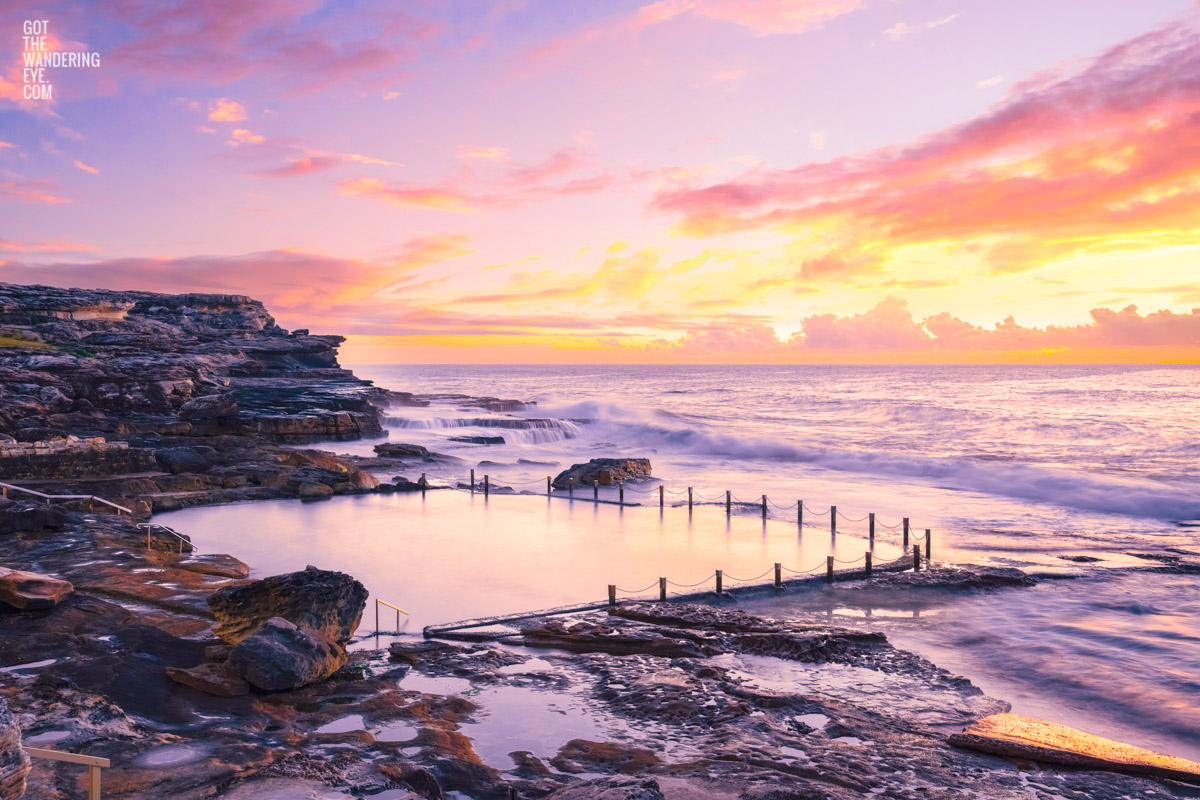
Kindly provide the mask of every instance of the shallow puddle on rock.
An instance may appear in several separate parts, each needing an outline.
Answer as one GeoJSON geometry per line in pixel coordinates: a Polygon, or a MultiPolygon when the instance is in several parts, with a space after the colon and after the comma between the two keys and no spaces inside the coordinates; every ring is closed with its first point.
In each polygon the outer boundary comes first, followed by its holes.
{"type": "Polygon", "coordinates": [[[435,677],[411,671],[399,680],[399,688],[408,691],[415,691],[429,694],[442,695],[461,694],[469,691],[473,688],[471,682],[463,678],[448,676],[435,677]]]}
{"type": "Polygon", "coordinates": [[[46,660],[21,664],[0,668],[0,673],[8,673],[27,670],[39,669],[57,663],[55,658],[46,660]]]}
{"type": "Polygon", "coordinates": [[[353,800],[353,796],[313,781],[283,778],[249,781],[239,786],[223,796],[222,800],[353,800]]]}
{"type": "Polygon", "coordinates": [[[522,663],[507,665],[499,668],[497,671],[505,674],[526,674],[550,671],[554,670],[554,665],[549,661],[545,659],[536,657],[522,663]]]}
{"type": "Polygon", "coordinates": [[[830,718],[824,714],[814,713],[795,716],[793,719],[807,726],[816,730],[822,729],[830,722],[830,718]]]}
{"type": "Polygon", "coordinates": [[[173,744],[152,749],[141,754],[134,759],[133,764],[140,767],[172,767],[196,762],[207,756],[207,750],[184,744],[173,744]]]}
{"type": "Polygon", "coordinates": [[[68,738],[72,735],[72,731],[47,731],[27,737],[23,740],[23,744],[26,746],[56,742],[68,738]]]}
{"type": "Polygon", "coordinates": [[[333,721],[316,729],[313,733],[320,734],[330,734],[351,732],[365,729],[365,721],[361,715],[350,715],[333,721]]]}
{"type": "Polygon", "coordinates": [[[526,687],[497,687],[482,691],[476,699],[484,711],[476,714],[476,721],[461,725],[461,732],[471,738],[476,752],[485,763],[500,770],[512,770],[515,764],[508,754],[520,750],[528,751],[543,759],[554,756],[566,741],[577,738],[601,741],[609,739],[598,715],[585,707],[581,698],[568,692],[550,693],[526,687]]]}
{"type": "Polygon", "coordinates": [[[779,751],[783,756],[799,760],[808,761],[809,757],[805,751],[795,748],[787,746],[779,746],[779,751]]]}
{"type": "Polygon", "coordinates": [[[416,726],[405,723],[396,723],[385,727],[375,732],[374,735],[377,741],[390,743],[405,742],[412,740],[417,735],[418,729],[416,726]]]}

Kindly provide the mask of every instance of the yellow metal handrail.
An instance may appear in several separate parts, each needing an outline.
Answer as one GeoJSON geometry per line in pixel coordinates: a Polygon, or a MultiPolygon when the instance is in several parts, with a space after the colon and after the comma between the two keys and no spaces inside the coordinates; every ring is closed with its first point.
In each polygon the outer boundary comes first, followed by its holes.
{"type": "Polygon", "coordinates": [[[0,482],[0,494],[6,498],[9,490],[24,492],[45,499],[48,504],[52,500],[60,500],[83,499],[98,501],[117,510],[118,515],[122,512],[133,514],[134,512],[130,509],[94,495],[52,495],[9,483],[0,482]]]}
{"type": "Polygon", "coordinates": [[[136,527],[140,529],[145,527],[147,534],[147,549],[151,550],[151,534],[153,529],[157,528],[171,534],[179,540],[179,552],[181,556],[183,552],[183,543],[191,544],[190,540],[167,526],[157,523],[139,523],[136,527]]]}
{"type": "Polygon", "coordinates": [[[396,605],[381,599],[375,598],[376,624],[376,636],[380,636],[379,619],[379,605],[382,604],[397,611],[396,618],[396,633],[400,634],[400,613],[410,616],[408,612],[396,605]]]}
{"type": "Polygon", "coordinates": [[[110,760],[106,758],[96,757],[62,752],[49,749],[25,747],[25,752],[32,757],[64,762],[86,765],[88,769],[87,783],[88,789],[88,800],[101,800],[101,769],[110,767],[110,760]]]}

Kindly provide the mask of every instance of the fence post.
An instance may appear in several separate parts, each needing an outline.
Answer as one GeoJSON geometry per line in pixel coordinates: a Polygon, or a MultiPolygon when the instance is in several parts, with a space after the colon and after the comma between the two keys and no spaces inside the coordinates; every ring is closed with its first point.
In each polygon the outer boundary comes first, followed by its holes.
{"type": "Polygon", "coordinates": [[[693,506],[693,489],[689,486],[687,490],[688,496],[688,504],[689,514],[692,510],[693,506]]]}
{"type": "Polygon", "coordinates": [[[925,529],[925,556],[927,561],[931,561],[931,529],[925,529]]]}
{"type": "Polygon", "coordinates": [[[919,572],[920,570],[921,559],[920,546],[919,544],[913,544],[913,556],[914,572],[919,572]]]}
{"type": "Polygon", "coordinates": [[[731,516],[731,493],[728,489],[726,492],[726,508],[727,516],[731,516]]]}
{"type": "Polygon", "coordinates": [[[594,501],[598,503],[598,481],[593,481],[593,487],[594,501]]]}
{"type": "Polygon", "coordinates": [[[568,488],[569,498],[573,500],[574,477],[570,477],[568,480],[568,488]]]}
{"type": "Polygon", "coordinates": [[[762,518],[765,520],[767,517],[767,496],[764,494],[761,501],[762,505],[762,518]]]}
{"type": "Polygon", "coordinates": [[[475,493],[475,470],[471,468],[470,473],[470,489],[471,493],[475,493]]]}
{"type": "Polygon", "coordinates": [[[619,503],[623,506],[625,502],[624,493],[624,485],[623,481],[618,483],[619,491],[619,503]]]}
{"type": "Polygon", "coordinates": [[[830,506],[831,525],[830,529],[831,531],[831,535],[836,536],[837,531],[836,527],[837,507],[835,506],[830,506]]]}
{"type": "Polygon", "coordinates": [[[875,538],[875,512],[869,512],[869,540],[873,548],[875,538]]]}
{"type": "Polygon", "coordinates": [[[101,800],[101,768],[95,764],[89,764],[87,777],[88,785],[88,796],[89,800],[101,800]]]}
{"type": "Polygon", "coordinates": [[[803,521],[803,501],[798,499],[797,504],[797,523],[799,532],[802,533],[803,521]]]}
{"type": "Polygon", "coordinates": [[[427,486],[426,473],[421,473],[420,482],[422,494],[424,497],[427,486]]]}
{"type": "Polygon", "coordinates": [[[610,607],[616,607],[616,585],[608,585],[608,603],[610,607]]]}
{"type": "Polygon", "coordinates": [[[664,576],[659,578],[660,598],[660,602],[665,602],[667,599],[667,580],[664,576]]]}
{"type": "Polygon", "coordinates": [[[490,484],[489,475],[485,474],[484,476],[483,485],[485,498],[489,497],[490,488],[490,484]]]}
{"type": "Polygon", "coordinates": [[[664,486],[660,484],[659,491],[660,507],[660,511],[664,509],[664,486]]]}
{"type": "Polygon", "coordinates": [[[834,556],[827,556],[827,583],[832,584],[834,581],[834,556]]]}
{"type": "Polygon", "coordinates": [[[781,563],[774,563],[774,586],[778,589],[782,588],[782,570],[781,563]]]}
{"type": "Polygon", "coordinates": [[[865,554],[865,573],[867,578],[870,578],[872,575],[872,552],[868,550],[865,554]]]}
{"type": "Polygon", "coordinates": [[[903,517],[903,537],[902,546],[907,549],[909,542],[909,517],[903,517]]]}
{"type": "Polygon", "coordinates": [[[716,582],[716,592],[719,596],[723,591],[723,571],[719,569],[715,570],[716,582]]]}
{"type": "Polygon", "coordinates": [[[550,497],[552,490],[551,477],[547,475],[546,482],[546,487],[547,497],[550,497]]]}

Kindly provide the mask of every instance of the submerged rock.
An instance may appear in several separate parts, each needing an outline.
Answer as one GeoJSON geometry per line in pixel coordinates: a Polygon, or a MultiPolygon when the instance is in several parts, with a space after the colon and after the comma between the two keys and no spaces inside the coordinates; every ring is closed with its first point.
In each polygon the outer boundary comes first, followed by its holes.
{"type": "Polygon", "coordinates": [[[573,479],[575,486],[594,485],[604,486],[647,479],[651,478],[651,461],[645,458],[596,458],[584,464],[575,464],[559,473],[551,483],[555,489],[567,489],[573,479]]]}
{"type": "Polygon", "coordinates": [[[43,610],[52,608],[72,593],[74,588],[70,582],[37,573],[16,570],[0,567],[0,602],[21,610],[43,610]]]}
{"type": "Polygon", "coordinates": [[[230,651],[228,666],[241,678],[255,687],[265,691],[282,691],[294,689],[325,679],[346,664],[347,654],[341,646],[318,632],[298,627],[285,619],[276,617],[270,619],[254,634],[244,639],[230,651]]]}
{"type": "Polygon", "coordinates": [[[217,618],[216,634],[229,644],[236,644],[254,633],[272,618],[279,617],[296,625],[318,632],[334,642],[343,643],[349,640],[358,626],[365,608],[368,592],[361,583],[345,573],[323,570],[310,566],[306,570],[266,578],[242,585],[222,587],[208,598],[208,606],[217,618]]]}
{"type": "Polygon", "coordinates": [[[24,795],[26,787],[26,777],[30,769],[30,760],[22,747],[21,730],[14,716],[8,709],[4,701],[0,698],[0,800],[17,800],[24,795]]]}
{"type": "Polygon", "coordinates": [[[374,452],[381,457],[390,458],[426,458],[430,456],[429,450],[423,446],[405,443],[383,443],[374,446],[374,452]]]}
{"type": "Polygon", "coordinates": [[[1009,567],[972,566],[968,569],[941,567],[920,572],[882,573],[871,580],[872,585],[893,588],[990,589],[1009,587],[1026,587],[1035,585],[1037,580],[1018,569],[1009,567]]]}

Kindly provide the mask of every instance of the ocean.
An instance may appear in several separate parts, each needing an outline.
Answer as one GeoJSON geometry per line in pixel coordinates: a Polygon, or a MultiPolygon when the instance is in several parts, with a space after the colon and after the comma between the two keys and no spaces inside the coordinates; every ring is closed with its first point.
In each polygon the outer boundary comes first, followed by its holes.
{"type": "MultiPolygon", "coordinates": [[[[422,394],[489,396],[538,404],[510,415],[485,412],[452,398],[388,412],[389,441],[417,443],[456,459],[422,466],[431,481],[452,486],[476,476],[541,498],[440,493],[342,498],[316,505],[287,502],[193,509],[164,516],[164,522],[193,535],[202,550],[231,552],[265,574],[317,562],[358,575],[375,595],[414,607],[402,630],[454,619],[602,599],[605,583],[640,589],[666,574],[680,587],[723,567],[729,575],[752,577],[778,561],[798,570],[821,565],[827,552],[850,562],[866,549],[866,516],[877,514],[879,559],[899,555],[898,524],[908,516],[915,531],[933,530],[935,560],[1018,567],[1040,576],[1039,586],[969,596],[859,599],[816,594],[757,604],[756,611],[880,628],[897,642],[968,678],[1022,712],[1194,759],[1200,757],[1200,588],[1183,565],[1200,553],[1200,366],[472,366],[351,365],[357,374],[388,388],[422,394]],[[604,456],[648,457],[669,505],[658,510],[657,485],[628,488],[632,509],[591,505],[588,487],[574,504],[544,498],[546,477],[573,463],[604,456]],[[466,437],[503,437],[503,445],[453,441],[466,437]],[[838,506],[838,536],[829,536],[829,507],[838,506]],[[689,486],[698,505],[690,515],[682,506],[689,486]],[[724,492],[736,498],[733,517],[724,514],[724,492]],[[796,502],[805,504],[805,526],[797,527],[796,502]],[[761,520],[761,496],[768,497],[768,521],[761,520]]],[[[368,455],[376,441],[321,445],[342,452],[368,455]]]]}

